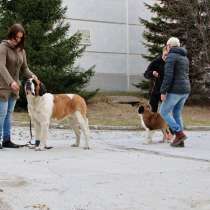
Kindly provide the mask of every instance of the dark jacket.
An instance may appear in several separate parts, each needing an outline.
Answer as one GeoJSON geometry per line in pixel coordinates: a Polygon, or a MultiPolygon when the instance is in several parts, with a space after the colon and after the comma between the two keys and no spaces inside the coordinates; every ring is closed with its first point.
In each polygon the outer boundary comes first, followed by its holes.
{"type": "Polygon", "coordinates": [[[189,61],[187,57],[187,53],[185,49],[183,48],[178,47],[174,47],[172,48],[171,48],[167,57],[165,65],[163,83],[162,83],[160,91],[162,94],[171,93],[181,94],[190,93],[191,89],[189,77],[189,61]]]}
{"type": "Polygon", "coordinates": [[[154,81],[153,83],[153,87],[151,87],[151,94],[160,94],[160,88],[163,80],[164,72],[164,68],[165,62],[162,58],[162,55],[158,57],[151,62],[147,68],[147,69],[144,74],[144,76],[146,79],[150,79],[154,81]],[[159,77],[158,78],[153,76],[153,71],[157,71],[159,73],[159,77]]]}

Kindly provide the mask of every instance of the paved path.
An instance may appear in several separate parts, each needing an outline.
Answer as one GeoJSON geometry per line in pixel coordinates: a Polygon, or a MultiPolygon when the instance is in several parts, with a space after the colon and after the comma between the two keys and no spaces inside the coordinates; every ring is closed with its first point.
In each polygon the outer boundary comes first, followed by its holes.
{"type": "MultiPolygon", "coordinates": [[[[210,131],[187,131],[189,137],[184,148],[172,148],[167,144],[162,144],[142,145],[146,134],[142,131],[92,131],[90,144],[92,149],[88,151],[81,148],[73,148],[69,146],[74,142],[74,136],[71,131],[59,129],[51,129],[49,143],[55,147],[51,150],[39,152],[26,148],[16,149],[3,149],[0,153],[0,210],[73,210],[191,210],[210,210],[210,131]]],[[[15,127],[13,137],[16,142],[21,143],[28,141],[29,137],[29,132],[28,128],[20,127],[15,127]]],[[[154,140],[156,142],[161,139],[161,133],[156,133],[154,140]]]]}

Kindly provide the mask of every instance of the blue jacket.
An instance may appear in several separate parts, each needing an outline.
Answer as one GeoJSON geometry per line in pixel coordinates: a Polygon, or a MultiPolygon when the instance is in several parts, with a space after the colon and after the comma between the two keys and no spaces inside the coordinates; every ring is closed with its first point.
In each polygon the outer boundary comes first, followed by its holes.
{"type": "Polygon", "coordinates": [[[164,76],[162,85],[160,90],[161,94],[171,93],[180,94],[190,93],[191,89],[189,77],[189,61],[187,57],[187,53],[185,49],[183,48],[178,47],[174,47],[170,49],[170,50],[165,63],[164,72],[164,76]]]}

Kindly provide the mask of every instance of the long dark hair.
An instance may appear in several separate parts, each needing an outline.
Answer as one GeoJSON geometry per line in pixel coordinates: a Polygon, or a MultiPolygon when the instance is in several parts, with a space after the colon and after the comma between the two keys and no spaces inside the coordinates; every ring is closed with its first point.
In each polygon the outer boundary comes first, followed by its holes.
{"type": "Polygon", "coordinates": [[[13,24],[9,29],[8,32],[7,37],[9,40],[14,39],[16,39],[16,36],[18,32],[24,33],[23,34],[23,38],[22,36],[21,40],[16,47],[21,49],[22,50],[24,49],[25,35],[25,31],[22,25],[18,23],[15,23],[17,24],[13,24]]]}

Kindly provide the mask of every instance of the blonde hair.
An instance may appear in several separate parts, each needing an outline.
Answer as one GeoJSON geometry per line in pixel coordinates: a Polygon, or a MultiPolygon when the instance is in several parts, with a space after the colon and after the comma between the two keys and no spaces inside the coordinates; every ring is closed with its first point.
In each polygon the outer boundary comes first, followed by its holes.
{"type": "Polygon", "coordinates": [[[164,53],[168,51],[167,48],[167,46],[164,46],[162,49],[162,53],[164,53]]]}
{"type": "Polygon", "coordinates": [[[162,49],[162,59],[165,61],[167,57],[168,53],[167,45],[166,47],[165,45],[162,49]]]}
{"type": "Polygon", "coordinates": [[[180,47],[180,43],[179,39],[175,37],[172,37],[168,39],[167,44],[168,45],[170,45],[172,47],[180,47]]]}

